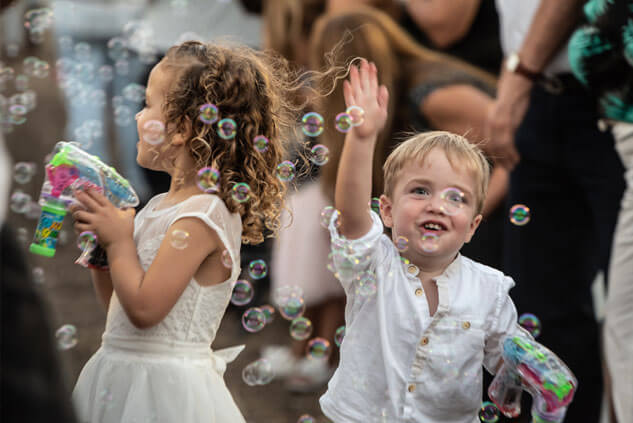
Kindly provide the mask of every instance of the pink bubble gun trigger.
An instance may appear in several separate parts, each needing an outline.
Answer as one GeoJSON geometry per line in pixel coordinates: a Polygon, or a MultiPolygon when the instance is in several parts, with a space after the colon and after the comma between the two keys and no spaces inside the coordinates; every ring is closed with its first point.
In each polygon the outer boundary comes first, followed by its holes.
{"type": "Polygon", "coordinates": [[[577,379],[565,364],[551,351],[537,342],[527,337],[521,336],[512,336],[504,339],[502,343],[504,363],[488,389],[488,395],[506,417],[517,417],[521,411],[520,403],[522,391],[527,391],[533,398],[532,412],[532,423],[558,423],[563,422],[567,408],[570,403],[577,388],[577,379]]]}
{"type": "MultiPolygon", "coordinates": [[[[128,181],[124,178],[113,168],[103,163],[99,158],[84,151],[75,143],[68,142],[58,142],[55,146],[52,157],[46,165],[46,176],[40,195],[39,204],[43,207],[33,241],[28,249],[33,253],[49,257],[54,257],[58,235],[62,226],[63,220],[70,205],[79,204],[74,195],[75,190],[85,188],[91,188],[100,192],[105,196],[118,208],[134,207],[140,203],[138,197],[128,181]]],[[[87,267],[88,254],[96,247],[96,240],[82,243],[83,251],[77,263],[87,267]]]]}

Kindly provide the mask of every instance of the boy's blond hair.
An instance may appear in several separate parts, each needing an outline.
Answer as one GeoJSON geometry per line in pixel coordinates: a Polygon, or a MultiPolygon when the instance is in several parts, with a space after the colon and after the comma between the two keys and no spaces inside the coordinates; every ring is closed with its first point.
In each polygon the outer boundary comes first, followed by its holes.
{"type": "Polygon", "coordinates": [[[391,197],[400,171],[405,165],[411,161],[423,162],[430,151],[437,148],[444,151],[451,166],[455,169],[471,171],[475,178],[476,214],[480,214],[482,210],[487,191],[491,169],[490,165],[480,148],[468,141],[465,137],[445,131],[431,131],[418,134],[399,144],[397,148],[391,152],[383,166],[384,176],[384,191],[386,196],[391,197]]]}

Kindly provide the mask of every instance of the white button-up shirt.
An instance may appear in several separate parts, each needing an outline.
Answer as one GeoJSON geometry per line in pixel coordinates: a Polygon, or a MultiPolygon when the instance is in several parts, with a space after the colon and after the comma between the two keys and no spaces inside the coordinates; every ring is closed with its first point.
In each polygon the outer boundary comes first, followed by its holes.
{"type": "Polygon", "coordinates": [[[383,226],[377,214],[371,211],[373,226],[367,234],[357,240],[346,240],[339,235],[332,220],[330,227],[333,251],[343,250],[353,258],[334,253],[334,267],[347,295],[345,315],[346,333],[340,348],[340,364],[320,401],[324,414],[337,423],[374,421],[397,422],[472,423],[479,422],[477,415],[482,399],[482,364],[490,371],[495,371],[501,358],[501,340],[522,330],[518,325],[516,309],[507,292],[515,283],[499,271],[475,262],[460,255],[436,279],[439,295],[439,303],[436,313],[431,317],[416,265],[403,263],[393,243],[383,232],[383,226]],[[375,275],[375,291],[368,276],[368,271],[375,275]]]}

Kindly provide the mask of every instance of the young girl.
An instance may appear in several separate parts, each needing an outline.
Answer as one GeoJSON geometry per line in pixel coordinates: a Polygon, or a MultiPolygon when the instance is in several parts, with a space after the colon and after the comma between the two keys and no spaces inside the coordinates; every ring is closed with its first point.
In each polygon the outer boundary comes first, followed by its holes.
{"type": "Polygon", "coordinates": [[[240,271],[239,243],[260,243],[265,229],[276,233],[286,187],[275,175],[275,169],[286,154],[285,140],[289,139],[301,109],[289,100],[298,86],[285,61],[244,47],[226,47],[188,41],[170,49],[163,60],[152,69],[147,86],[145,108],[136,115],[139,136],[137,161],[141,166],[169,173],[171,180],[169,191],[152,198],[135,218],[132,210],[118,210],[99,193],[92,191],[76,193],[84,208],[73,210],[76,231],[93,231],[107,253],[109,271],[91,270],[96,293],[109,311],[101,346],[82,369],[73,393],[73,399],[81,422],[240,422],[244,421],[222,378],[227,363],[234,359],[244,346],[214,352],[210,349],[240,271]],[[270,140],[266,149],[256,149],[252,141],[259,134],[270,140]],[[215,122],[215,118],[232,120],[215,122]],[[213,175],[217,171],[217,186],[213,175]]]}

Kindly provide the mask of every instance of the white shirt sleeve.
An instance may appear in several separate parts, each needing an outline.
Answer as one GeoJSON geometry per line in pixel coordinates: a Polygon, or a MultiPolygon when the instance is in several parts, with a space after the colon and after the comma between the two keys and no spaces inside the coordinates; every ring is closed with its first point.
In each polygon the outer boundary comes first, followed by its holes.
{"type": "Polygon", "coordinates": [[[374,212],[370,210],[370,215],[372,219],[372,226],[366,234],[357,239],[351,240],[347,239],[339,233],[336,225],[337,212],[333,215],[329,225],[329,229],[331,237],[331,253],[330,262],[335,271],[335,275],[342,285],[348,297],[354,294],[355,290],[355,283],[362,283],[364,277],[371,277],[371,273],[375,278],[375,269],[377,261],[382,258],[384,259],[385,254],[381,254],[381,244],[380,240],[383,235],[383,225],[379,216],[374,212]]]}
{"type": "Polygon", "coordinates": [[[484,350],[484,366],[491,374],[495,374],[502,358],[502,342],[506,337],[518,334],[532,338],[530,334],[518,324],[516,308],[508,292],[514,285],[514,281],[509,276],[504,276],[497,288],[497,297],[494,312],[488,321],[489,327],[486,338],[484,350]]]}

